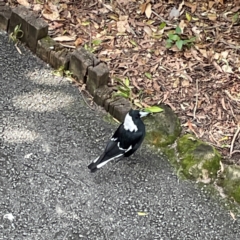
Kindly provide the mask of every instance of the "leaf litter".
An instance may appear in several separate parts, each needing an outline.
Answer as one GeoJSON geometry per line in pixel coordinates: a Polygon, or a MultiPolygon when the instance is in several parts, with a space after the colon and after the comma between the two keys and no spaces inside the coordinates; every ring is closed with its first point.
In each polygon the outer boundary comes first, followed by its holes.
{"type": "Polygon", "coordinates": [[[240,40],[239,29],[240,25],[239,6],[236,1],[204,1],[194,3],[190,1],[177,1],[123,0],[114,1],[104,0],[84,0],[80,1],[56,0],[46,2],[37,0],[13,0],[5,3],[13,7],[21,4],[35,11],[49,23],[49,35],[61,42],[67,41],[68,46],[73,48],[81,46],[93,50],[100,60],[104,61],[110,69],[111,79],[109,85],[117,91],[119,83],[113,79],[129,79],[133,94],[142,105],[147,107],[161,103],[167,104],[177,113],[180,118],[184,132],[189,132],[194,134],[218,148],[225,158],[224,161],[240,165],[240,138],[239,134],[240,112],[240,40]],[[168,37],[176,33],[180,29],[178,43],[166,48],[168,37]],[[195,38],[194,42],[189,47],[186,40],[195,38]],[[94,45],[92,41],[98,41],[99,45],[94,45]]]}

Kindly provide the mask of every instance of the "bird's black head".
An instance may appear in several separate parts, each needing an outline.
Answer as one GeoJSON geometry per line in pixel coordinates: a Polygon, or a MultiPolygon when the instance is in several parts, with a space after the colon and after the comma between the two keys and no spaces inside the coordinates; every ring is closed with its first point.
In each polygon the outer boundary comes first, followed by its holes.
{"type": "Polygon", "coordinates": [[[129,112],[129,115],[133,118],[131,119],[136,120],[148,115],[150,113],[146,112],[144,112],[137,110],[133,110],[132,108],[129,112]]]}

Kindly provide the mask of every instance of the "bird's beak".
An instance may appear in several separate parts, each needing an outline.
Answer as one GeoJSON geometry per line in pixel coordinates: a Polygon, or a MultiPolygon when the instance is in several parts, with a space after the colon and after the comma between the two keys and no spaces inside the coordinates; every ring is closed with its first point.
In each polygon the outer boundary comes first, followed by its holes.
{"type": "Polygon", "coordinates": [[[148,112],[142,112],[140,111],[139,113],[141,118],[146,116],[150,113],[148,112]]]}

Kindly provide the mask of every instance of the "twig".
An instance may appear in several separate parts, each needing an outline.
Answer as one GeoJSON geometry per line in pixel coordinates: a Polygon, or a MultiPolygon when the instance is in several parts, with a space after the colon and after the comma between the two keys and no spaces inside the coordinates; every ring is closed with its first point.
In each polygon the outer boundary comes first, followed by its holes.
{"type": "Polygon", "coordinates": [[[230,150],[230,157],[231,157],[233,153],[240,152],[240,151],[237,150],[233,151],[234,144],[237,137],[240,131],[240,124],[238,124],[237,127],[237,129],[232,140],[230,150]]]}
{"type": "Polygon", "coordinates": [[[196,119],[196,113],[198,101],[198,79],[196,79],[196,101],[194,109],[193,114],[194,119],[196,119]]]}
{"type": "Polygon", "coordinates": [[[79,89],[83,99],[87,106],[93,111],[95,110],[87,101],[83,93],[84,90],[80,88],[81,89],[79,89]]]}
{"type": "Polygon", "coordinates": [[[168,21],[163,18],[158,14],[154,11],[152,11],[153,14],[158,17],[161,21],[166,23],[171,26],[176,27],[178,26],[176,25],[172,24],[168,21]]]}
{"type": "Polygon", "coordinates": [[[236,46],[225,41],[226,40],[221,39],[220,42],[224,43],[224,44],[229,46],[230,48],[239,50],[240,48],[240,46],[236,46]]]}

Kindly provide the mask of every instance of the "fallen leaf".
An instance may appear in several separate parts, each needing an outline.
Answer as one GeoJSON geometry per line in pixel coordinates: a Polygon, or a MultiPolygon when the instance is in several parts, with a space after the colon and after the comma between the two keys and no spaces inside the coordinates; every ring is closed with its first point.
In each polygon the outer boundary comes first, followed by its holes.
{"type": "Polygon", "coordinates": [[[144,26],[144,32],[147,33],[148,36],[152,36],[152,29],[148,26],[144,26]]]}
{"type": "Polygon", "coordinates": [[[141,10],[141,14],[145,13],[146,8],[148,4],[150,1],[151,0],[147,0],[145,3],[141,4],[140,8],[141,10]]]}
{"type": "Polygon", "coordinates": [[[40,4],[34,4],[33,7],[33,11],[38,11],[42,10],[42,5],[40,4]]]}
{"type": "Polygon", "coordinates": [[[48,5],[45,6],[45,9],[42,10],[42,13],[43,17],[47,19],[48,20],[53,21],[58,19],[59,18],[59,14],[57,6],[55,5],[50,2],[49,1],[48,5]]]}
{"type": "Polygon", "coordinates": [[[190,85],[188,80],[183,80],[181,84],[183,87],[188,87],[190,85]]]}
{"type": "Polygon", "coordinates": [[[191,13],[194,13],[196,11],[197,5],[197,4],[192,3],[188,2],[184,2],[184,5],[190,8],[191,8],[191,13]]]}
{"type": "Polygon", "coordinates": [[[233,73],[231,66],[230,66],[226,64],[222,66],[222,68],[223,72],[228,73],[233,73]]]}
{"type": "Polygon", "coordinates": [[[181,33],[185,32],[184,31],[184,29],[187,25],[184,20],[181,20],[180,24],[179,25],[180,29],[181,27],[181,33]]]}
{"type": "Polygon", "coordinates": [[[235,214],[231,211],[230,210],[230,214],[234,221],[236,220],[235,214]]]}
{"type": "Polygon", "coordinates": [[[117,29],[119,33],[125,33],[127,29],[128,30],[129,29],[128,18],[128,16],[121,16],[120,15],[119,20],[117,23],[117,29]]]}
{"type": "Polygon", "coordinates": [[[212,13],[209,13],[208,15],[208,19],[212,21],[216,21],[217,17],[217,15],[212,13]]]}
{"type": "Polygon", "coordinates": [[[17,0],[17,2],[21,5],[25,6],[26,8],[30,8],[30,5],[27,0],[17,0]]]}
{"type": "Polygon", "coordinates": [[[78,37],[80,38],[77,38],[75,42],[74,41],[75,46],[78,46],[82,44],[83,42],[82,38],[78,37]]]}
{"type": "Polygon", "coordinates": [[[151,16],[152,10],[151,9],[151,5],[152,4],[148,3],[145,10],[145,14],[147,18],[150,18],[151,16]]]}
{"type": "Polygon", "coordinates": [[[170,19],[177,18],[180,16],[180,12],[177,8],[176,10],[176,6],[175,8],[174,6],[170,12],[169,17],[170,19]]]}
{"type": "Polygon", "coordinates": [[[54,41],[63,42],[71,41],[75,41],[76,37],[77,36],[60,36],[53,38],[54,41]]]}
{"type": "Polygon", "coordinates": [[[149,214],[145,212],[144,212],[138,212],[139,217],[140,216],[145,216],[149,214]]]}

